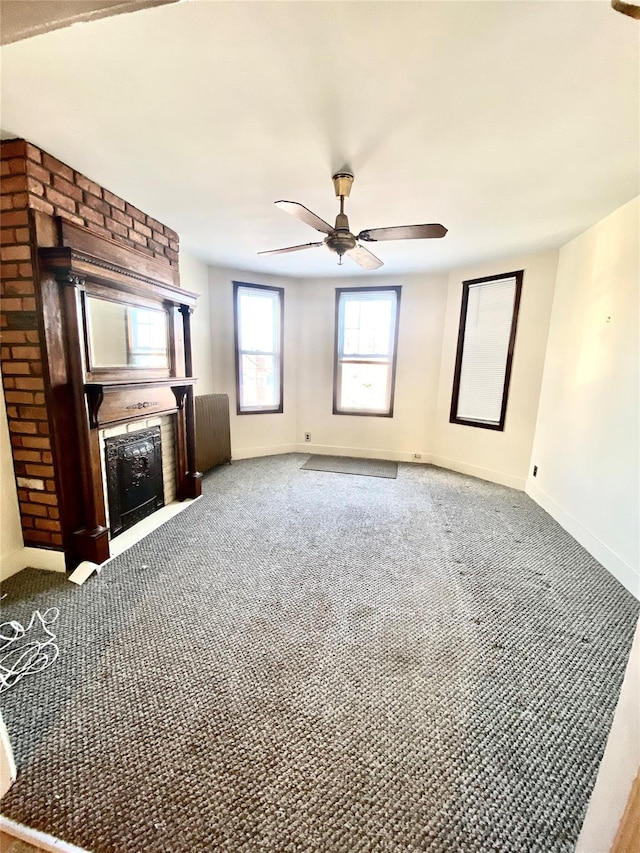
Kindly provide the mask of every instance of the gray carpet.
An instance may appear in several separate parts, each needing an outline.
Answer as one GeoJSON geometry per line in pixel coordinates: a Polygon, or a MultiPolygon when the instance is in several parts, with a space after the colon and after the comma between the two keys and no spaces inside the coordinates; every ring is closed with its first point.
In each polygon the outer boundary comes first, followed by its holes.
{"type": "Polygon", "coordinates": [[[207,474],[204,498],[78,588],[55,575],[28,570],[4,583],[3,619],[25,620],[35,607],[59,606],[60,659],[47,671],[3,693],[4,714],[16,754],[20,778],[3,802],[4,814],[100,853],[185,853],[255,851],[327,853],[405,853],[421,851],[573,851],[612,717],[638,613],[638,603],[525,494],[435,468],[401,464],[397,480],[334,476],[299,470],[300,455],[240,461],[207,474]]]}
{"type": "Polygon", "coordinates": [[[320,455],[312,455],[300,466],[302,470],[307,470],[393,479],[397,478],[398,463],[394,461],[360,458],[320,455]]]}

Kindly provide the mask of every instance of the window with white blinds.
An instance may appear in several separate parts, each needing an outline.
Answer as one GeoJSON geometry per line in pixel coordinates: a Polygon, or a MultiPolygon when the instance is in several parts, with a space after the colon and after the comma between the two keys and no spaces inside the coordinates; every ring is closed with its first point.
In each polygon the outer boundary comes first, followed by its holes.
{"type": "Polygon", "coordinates": [[[509,382],[522,280],[522,271],[487,278],[463,282],[463,295],[450,422],[497,430],[504,430],[509,382]]]}

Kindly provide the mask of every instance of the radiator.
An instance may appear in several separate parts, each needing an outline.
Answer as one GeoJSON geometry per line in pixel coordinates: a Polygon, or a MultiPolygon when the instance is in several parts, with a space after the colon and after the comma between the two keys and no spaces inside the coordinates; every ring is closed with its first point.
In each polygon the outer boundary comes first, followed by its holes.
{"type": "Polygon", "coordinates": [[[205,472],[215,466],[231,462],[229,399],[227,394],[209,394],[195,397],[196,435],[196,463],[198,471],[205,472]]]}

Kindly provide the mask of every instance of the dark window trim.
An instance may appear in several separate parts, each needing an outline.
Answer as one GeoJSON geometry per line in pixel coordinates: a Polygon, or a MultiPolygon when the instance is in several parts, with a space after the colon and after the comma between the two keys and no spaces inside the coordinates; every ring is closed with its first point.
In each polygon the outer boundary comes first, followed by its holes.
{"type": "Polygon", "coordinates": [[[336,288],[335,315],[334,358],[333,387],[333,414],[362,417],[378,417],[393,418],[394,405],[399,324],[402,286],[392,286],[368,287],[356,287],[336,288]],[[339,360],[339,322],[340,298],[342,293],[365,292],[392,292],[396,292],[396,311],[394,337],[394,348],[391,363],[390,407],[387,413],[341,410],[337,408],[338,393],[337,384],[339,360]]]}
{"type": "Polygon", "coordinates": [[[236,388],[236,410],[238,415],[249,415],[278,414],[283,413],[284,383],[284,298],[285,292],[284,288],[238,281],[233,281],[234,332],[236,388]],[[280,315],[279,319],[280,327],[279,356],[279,403],[277,407],[254,410],[242,410],[240,406],[240,369],[239,346],[238,311],[237,293],[240,287],[258,290],[265,290],[279,293],[280,315]]]}
{"type": "Polygon", "coordinates": [[[515,341],[523,277],[523,270],[475,279],[463,281],[463,290],[458,337],[452,397],[449,422],[461,425],[497,431],[504,431],[515,341]],[[489,424],[478,421],[457,418],[457,410],[461,375],[468,297],[470,286],[508,278],[515,278],[516,282],[511,328],[507,357],[500,418],[499,424],[489,424]]]}

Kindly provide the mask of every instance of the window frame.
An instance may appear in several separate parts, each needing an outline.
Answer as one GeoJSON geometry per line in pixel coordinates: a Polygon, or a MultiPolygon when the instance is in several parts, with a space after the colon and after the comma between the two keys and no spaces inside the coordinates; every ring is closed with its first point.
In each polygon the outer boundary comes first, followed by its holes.
{"type": "Polygon", "coordinates": [[[238,281],[233,281],[234,342],[235,356],[236,391],[236,410],[238,415],[283,414],[284,384],[284,304],[285,288],[238,281]],[[278,315],[279,330],[277,330],[276,338],[278,342],[278,364],[276,368],[279,384],[279,400],[276,406],[267,408],[251,409],[241,408],[240,365],[241,360],[239,326],[238,295],[239,289],[245,289],[274,292],[278,294],[279,308],[278,315]]]}
{"type": "Polygon", "coordinates": [[[453,385],[449,422],[459,425],[504,432],[516,335],[524,270],[520,270],[463,281],[463,288],[453,385]],[[464,347],[464,335],[466,323],[469,294],[471,286],[503,280],[511,278],[515,278],[515,288],[511,326],[505,369],[505,375],[502,394],[502,402],[499,423],[491,424],[481,421],[458,418],[457,414],[464,347]]]}
{"type": "MultiPolygon", "coordinates": [[[[394,406],[400,311],[402,286],[365,286],[358,287],[336,288],[335,314],[334,361],[333,384],[333,414],[338,415],[393,418],[394,406]],[[360,292],[396,292],[395,320],[393,327],[393,353],[390,359],[391,374],[390,385],[389,408],[387,412],[380,412],[339,409],[338,404],[338,380],[340,360],[340,306],[342,294],[360,292]]],[[[342,359],[344,363],[349,359],[342,359]]]]}

